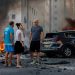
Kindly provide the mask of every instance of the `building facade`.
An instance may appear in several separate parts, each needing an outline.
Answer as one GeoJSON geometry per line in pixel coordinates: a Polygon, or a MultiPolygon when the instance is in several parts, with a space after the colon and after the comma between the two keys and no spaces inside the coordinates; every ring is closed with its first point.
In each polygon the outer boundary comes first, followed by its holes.
{"type": "Polygon", "coordinates": [[[54,32],[61,31],[62,29],[66,24],[65,18],[70,18],[75,19],[75,8],[74,10],[75,6],[75,0],[18,0],[18,4],[17,2],[16,7],[18,8],[14,9],[10,9],[9,13],[8,14],[10,20],[14,20],[16,22],[22,22],[25,26],[25,28],[30,30],[30,29],[33,24],[33,20],[37,18],[38,19],[39,19],[41,27],[42,26],[44,30],[44,32],[48,33],[46,32],[54,32]]]}

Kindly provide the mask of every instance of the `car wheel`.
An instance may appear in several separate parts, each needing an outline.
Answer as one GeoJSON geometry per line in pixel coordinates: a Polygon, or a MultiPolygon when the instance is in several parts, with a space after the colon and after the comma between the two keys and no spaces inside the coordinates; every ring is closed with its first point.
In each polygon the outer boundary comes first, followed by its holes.
{"type": "Polygon", "coordinates": [[[65,57],[71,57],[72,56],[72,52],[71,48],[67,47],[65,49],[64,47],[63,54],[65,57]]]}

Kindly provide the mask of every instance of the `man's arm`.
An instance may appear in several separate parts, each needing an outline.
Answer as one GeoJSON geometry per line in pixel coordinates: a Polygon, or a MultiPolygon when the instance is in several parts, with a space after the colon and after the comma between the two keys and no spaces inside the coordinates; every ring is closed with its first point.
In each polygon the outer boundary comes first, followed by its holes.
{"type": "Polygon", "coordinates": [[[44,38],[44,32],[42,31],[40,36],[41,40],[40,38],[41,42],[44,38]]]}
{"type": "Polygon", "coordinates": [[[40,36],[40,40],[43,41],[44,37],[44,35],[43,28],[41,26],[40,32],[41,32],[40,36]]]}
{"type": "Polygon", "coordinates": [[[30,32],[30,43],[32,39],[32,32],[30,32]]]}
{"type": "Polygon", "coordinates": [[[24,42],[22,40],[21,33],[19,33],[18,38],[20,42],[22,45],[23,46],[24,46],[24,42]]]}
{"type": "Polygon", "coordinates": [[[10,39],[13,46],[14,44],[13,38],[14,36],[11,32],[10,34],[10,39]]]}

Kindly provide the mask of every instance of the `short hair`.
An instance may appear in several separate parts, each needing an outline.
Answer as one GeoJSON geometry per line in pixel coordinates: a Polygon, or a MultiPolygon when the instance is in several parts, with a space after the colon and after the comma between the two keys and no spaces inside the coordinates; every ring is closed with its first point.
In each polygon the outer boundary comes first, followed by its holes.
{"type": "Polygon", "coordinates": [[[10,21],[9,25],[10,23],[10,25],[14,24],[14,21],[10,21]]]}
{"type": "Polygon", "coordinates": [[[38,19],[34,19],[33,22],[33,23],[38,22],[40,21],[38,19]]]}

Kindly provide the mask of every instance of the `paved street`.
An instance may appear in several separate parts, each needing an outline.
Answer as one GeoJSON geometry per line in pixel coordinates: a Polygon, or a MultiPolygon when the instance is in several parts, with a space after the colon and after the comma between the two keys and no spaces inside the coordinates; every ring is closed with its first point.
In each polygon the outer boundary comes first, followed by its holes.
{"type": "Polygon", "coordinates": [[[30,62],[31,62],[29,57],[27,57],[23,55],[21,58],[22,59],[22,63],[24,67],[22,68],[17,68],[16,69],[15,64],[13,59],[13,63],[12,67],[4,67],[3,63],[1,61],[0,66],[0,75],[11,75],[9,74],[13,75],[17,75],[15,74],[20,75],[61,75],[59,74],[64,75],[75,75],[75,59],[73,58],[42,58],[41,60],[41,64],[39,65],[34,65],[36,64],[31,65],[30,62]]]}

